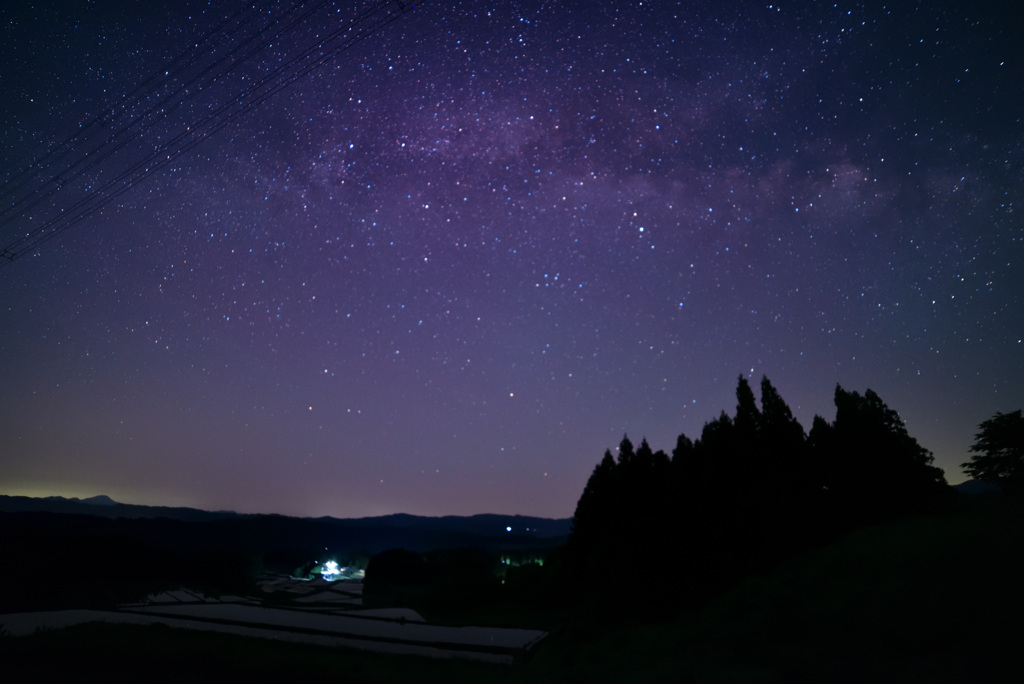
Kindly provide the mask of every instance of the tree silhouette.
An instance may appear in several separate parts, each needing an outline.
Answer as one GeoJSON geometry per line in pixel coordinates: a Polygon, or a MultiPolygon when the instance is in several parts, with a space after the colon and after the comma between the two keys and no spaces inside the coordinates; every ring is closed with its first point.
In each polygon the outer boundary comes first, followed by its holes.
{"type": "Polygon", "coordinates": [[[680,434],[670,458],[644,441],[635,449],[627,437],[620,442],[617,460],[608,450],[594,470],[579,500],[566,553],[566,567],[572,569],[572,585],[590,597],[602,596],[607,607],[606,577],[613,563],[626,560],[637,579],[630,598],[660,605],[699,602],[752,572],[763,571],[798,552],[816,546],[861,525],[939,510],[950,502],[952,494],[930,453],[909,436],[901,419],[870,389],[862,395],[835,387],[836,420],[832,424],[817,415],[809,436],[768,378],[762,378],[760,410],[747,379],[739,377],[735,418],[725,413],[705,424],[696,443],[680,434]]]}
{"type": "Polygon", "coordinates": [[[565,577],[563,584],[567,592],[577,597],[586,596],[595,589],[598,568],[609,562],[614,549],[614,539],[611,531],[612,519],[615,514],[616,486],[615,475],[616,463],[610,451],[606,450],[603,458],[594,469],[577,504],[567,545],[567,555],[563,570],[565,577]]]}
{"type": "Polygon", "coordinates": [[[373,556],[369,560],[366,568],[364,584],[368,590],[375,589],[381,587],[425,585],[432,579],[432,569],[429,564],[426,557],[422,554],[401,548],[396,548],[383,551],[373,556]]]}
{"type": "Polygon", "coordinates": [[[816,530],[817,518],[814,514],[820,487],[812,466],[805,431],[781,396],[765,376],[761,382],[761,410],[757,441],[757,447],[762,464],[760,476],[763,484],[759,489],[760,523],[765,544],[762,554],[766,562],[772,563],[814,543],[817,536],[816,530]]]}
{"type": "Polygon", "coordinates": [[[973,454],[968,461],[961,465],[962,469],[974,479],[989,480],[1000,484],[1005,492],[1024,492],[1024,417],[1021,410],[1006,414],[997,412],[992,418],[981,423],[974,442],[969,451],[973,454]]]}
{"type": "Polygon", "coordinates": [[[941,469],[932,465],[933,455],[909,435],[899,415],[887,406],[876,393],[868,389],[863,396],[856,392],[850,392],[837,385],[835,392],[836,419],[831,425],[816,416],[810,440],[815,457],[822,467],[822,487],[826,492],[834,523],[845,529],[907,516],[938,511],[950,503],[951,494],[941,469]]]}
{"type": "Polygon", "coordinates": [[[568,546],[569,556],[568,566],[575,592],[585,595],[603,591],[604,580],[610,569],[627,565],[632,568],[642,567],[661,578],[651,578],[646,586],[651,588],[651,597],[668,578],[669,555],[666,543],[671,533],[668,510],[671,466],[668,456],[662,451],[654,452],[645,439],[635,450],[628,436],[624,436],[619,446],[617,460],[608,450],[591,475],[577,505],[568,546]]]}
{"type": "Polygon", "coordinates": [[[595,553],[607,531],[614,511],[610,504],[614,500],[615,474],[616,463],[610,451],[606,450],[603,458],[594,469],[577,504],[572,523],[570,542],[588,555],[595,553]]]}

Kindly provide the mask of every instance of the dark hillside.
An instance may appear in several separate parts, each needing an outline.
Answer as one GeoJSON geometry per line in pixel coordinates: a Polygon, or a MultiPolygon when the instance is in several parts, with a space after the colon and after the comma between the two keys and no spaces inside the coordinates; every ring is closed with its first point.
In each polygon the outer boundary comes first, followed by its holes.
{"type": "Polygon", "coordinates": [[[551,641],[539,654],[548,670],[609,681],[792,682],[1017,682],[1020,670],[1020,645],[1024,636],[1024,509],[1006,501],[988,507],[932,517],[911,519],[864,528],[785,563],[767,575],[750,578],[697,613],[666,623],[641,623],[593,630],[581,625],[551,641]]]}
{"type": "Polygon", "coordinates": [[[0,512],[0,611],[104,605],[138,599],[152,591],[183,586],[214,592],[244,593],[261,571],[288,572],[331,559],[347,564],[394,547],[420,552],[459,548],[478,548],[494,554],[526,554],[562,545],[568,530],[568,522],[511,516],[485,516],[437,518],[402,516],[358,520],[310,519],[271,515],[210,514],[209,519],[195,519],[206,512],[184,509],[184,518],[158,516],[169,509],[133,510],[146,515],[110,516],[120,504],[98,505],[66,500],[17,500],[21,497],[5,497],[4,503],[23,508],[28,505],[74,509],[77,513],[36,511],[0,512]]]}
{"type": "MultiPolygon", "coordinates": [[[[572,620],[542,643],[529,661],[502,668],[223,637],[157,628],[110,627],[106,631],[81,628],[0,641],[6,672],[31,671],[34,680],[86,673],[96,679],[123,675],[125,663],[148,665],[152,658],[166,658],[170,643],[183,661],[161,663],[161,670],[178,675],[202,664],[203,671],[228,677],[243,673],[254,681],[269,681],[285,672],[371,682],[452,681],[559,682],[837,682],[920,682],[958,684],[1019,681],[1020,616],[1024,613],[1024,511],[1001,500],[992,505],[940,516],[899,521],[861,529],[824,547],[788,561],[769,574],[751,578],[700,611],[657,622],[587,624],[572,620]],[[69,657],[39,657],[57,652],[69,657]]],[[[608,576],[607,591],[630,593],[630,580],[621,576],[608,576]]]]}

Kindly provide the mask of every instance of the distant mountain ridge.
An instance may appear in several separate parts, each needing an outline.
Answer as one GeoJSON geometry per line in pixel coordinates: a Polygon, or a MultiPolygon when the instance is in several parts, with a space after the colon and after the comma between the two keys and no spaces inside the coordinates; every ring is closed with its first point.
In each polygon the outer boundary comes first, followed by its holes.
{"type": "Polygon", "coordinates": [[[435,547],[449,543],[478,543],[487,547],[504,541],[523,542],[531,539],[545,544],[558,543],[568,537],[572,519],[554,519],[517,515],[481,514],[470,516],[427,517],[401,513],[374,517],[341,519],[331,517],[301,518],[272,514],[241,514],[229,511],[207,511],[184,507],[149,506],[119,503],[104,494],[83,499],[54,496],[41,498],[0,495],[0,513],[48,513],[86,515],[114,519],[165,519],[188,522],[205,522],[231,520],[272,522],[276,520],[324,526],[362,538],[376,537],[382,542],[392,540],[394,544],[409,547],[435,547]]]}
{"type": "Polygon", "coordinates": [[[38,498],[34,497],[0,495],[0,512],[42,512],[90,515],[112,518],[166,518],[177,520],[198,522],[236,516],[240,514],[225,511],[211,512],[184,507],[149,506],[120,503],[103,494],[84,499],[55,496],[38,498]]]}
{"type": "Polygon", "coordinates": [[[57,496],[43,497],[44,500],[49,501],[69,501],[89,504],[94,505],[100,505],[107,506],[120,504],[109,497],[105,495],[98,495],[84,499],[80,499],[75,497],[67,498],[57,496]]]}
{"type": "Polygon", "coordinates": [[[546,538],[567,536],[571,527],[571,519],[551,519],[520,515],[478,514],[470,516],[451,516],[431,517],[400,513],[374,517],[347,519],[325,518],[343,525],[357,525],[363,527],[373,527],[415,529],[420,528],[443,529],[486,536],[496,534],[506,533],[546,538]]]}
{"type": "Polygon", "coordinates": [[[972,479],[952,486],[956,491],[963,495],[974,496],[992,494],[1002,491],[1000,483],[990,480],[980,480],[972,479]]]}

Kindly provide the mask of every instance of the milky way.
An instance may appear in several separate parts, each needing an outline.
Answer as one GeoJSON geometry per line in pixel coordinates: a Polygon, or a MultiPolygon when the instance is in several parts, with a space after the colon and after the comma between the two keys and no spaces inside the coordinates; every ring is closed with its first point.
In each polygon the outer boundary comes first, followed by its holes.
{"type": "MultiPolygon", "coordinates": [[[[6,366],[0,389],[0,491],[13,494],[109,495],[118,500],[303,515],[516,513],[568,517],[595,462],[625,434],[669,451],[681,431],[696,439],[704,422],[733,409],[737,376],[769,377],[807,429],[815,413],[833,419],[833,389],[876,390],[955,483],[979,422],[1024,406],[1024,125],[1024,58],[1021,16],[985,3],[445,2],[429,0],[336,55],[44,243],[0,267],[0,350],[6,366]]],[[[261,27],[280,26],[292,3],[99,2],[0,8],[0,169],[7,180],[118,102],[125,123],[175,88],[173,62],[232,15],[249,22],[194,53],[213,65],[261,27]],[[164,90],[136,88],[167,72],[164,90]]],[[[231,99],[356,15],[348,3],[309,3],[311,14],[205,89],[164,103],[169,115],[73,184],[45,166],[37,178],[59,191],[0,227],[0,246],[11,244],[124,170],[134,155],[145,155],[231,99]]]]}

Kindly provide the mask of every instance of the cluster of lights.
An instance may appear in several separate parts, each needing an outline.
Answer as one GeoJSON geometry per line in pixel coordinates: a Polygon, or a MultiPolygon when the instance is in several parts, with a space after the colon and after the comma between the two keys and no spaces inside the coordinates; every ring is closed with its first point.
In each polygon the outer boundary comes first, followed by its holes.
{"type": "Polygon", "coordinates": [[[337,578],[340,574],[343,568],[339,568],[337,562],[333,561],[327,561],[323,566],[321,573],[323,579],[331,581],[337,578]]]}

